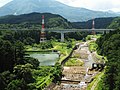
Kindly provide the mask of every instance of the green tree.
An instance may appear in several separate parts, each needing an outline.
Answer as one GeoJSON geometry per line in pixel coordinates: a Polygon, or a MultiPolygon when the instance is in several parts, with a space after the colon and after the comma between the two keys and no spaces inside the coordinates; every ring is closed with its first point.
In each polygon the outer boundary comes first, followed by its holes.
{"type": "Polygon", "coordinates": [[[28,63],[34,66],[32,67],[36,69],[38,68],[36,67],[38,67],[40,63],[37,59],[30,57],[27,58],[26,57],[24,62],[27,64],[28,63]]]}
{"type": "Polygon", "coordinates": [[[30,69],[34,67],[30,64],[26,64],[24,65],[18,65],[14,67],[14,71],[13,71],[17,78],[18,79],[22,79],[28,84],[29,83],[33,83],[34,81],[33,77],[32,76],[32,72],[31,74],[32,69],[30,69]]]}
{"type": "Polygon", "coordinates": [[[120,63],[119,65],[120,61],[120,38],[119,40],[120,36],[120,18],[116,18],[111,24],[109,27],[110,28],[114,28],[117,30],[112,32],[111,32],[107,34],[105,34],[100,38],[97,40],[98,47],[98,51],[101,55],[105,55],[107,57],[108,61],[106,63],[105,74],[103,80],[103,90],[119,90],[120,88],[120,63]]]}
{"type": "Polygon", "coordinates": [[[5,90],[5,89],[10,82],[14,79],[15,75],[10,73],[9,71],[5,71],[5,72],[0,73],[0,90],[5,90]]]}
{"type": "Polygon", "coordinates": [[[12,80],[7,86],[6,90],[28,90],[27,85],[23,79],[19,80],[12,80]]]}
{"type": "Polygon", "coordinates": [[[61,80],[62,74],[62,66],[58,63],[56,63],[55,66],[53,73],[54,79],[55,84],[56,82],[61,80]]]}
{"type": "Polygon", "coordinates": [[[11,70],[12,71],[13,70],[14,62],[14,51],[13,46],[9,41],[1,40],[0,38],[0,72],[6,71],[7,70],[11,70]]]}
{"type": "Polygon", "coordinates": [[[15,48],[14,46],[15,52],[15,58],[16,62],[14,63],[19,64],[24,64],[24,60],[25,52],[24,44],[22,42],[18,41],[15,43],[15,48]]]}

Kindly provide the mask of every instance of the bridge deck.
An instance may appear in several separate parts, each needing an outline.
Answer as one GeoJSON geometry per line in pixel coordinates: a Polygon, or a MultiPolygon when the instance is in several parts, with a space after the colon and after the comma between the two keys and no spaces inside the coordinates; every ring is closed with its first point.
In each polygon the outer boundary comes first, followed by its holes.
{"type": "MultiPolygon", "coordinates": [[[[47,29],[46,27],[45,31],[54,32],[63,32],[61,31],[66,32],[73,32],[86,31],[114,31],[116,29],[47,29]]],[[[31,30],[36,30],[41,31],[41,29],[27,29],[29,28],[18,29],[14,28],[10,29],[4,29],[0,28],[0,30],[16,30],[14,31],[21,30],[26,30],[24,31],[31,30]]]]}

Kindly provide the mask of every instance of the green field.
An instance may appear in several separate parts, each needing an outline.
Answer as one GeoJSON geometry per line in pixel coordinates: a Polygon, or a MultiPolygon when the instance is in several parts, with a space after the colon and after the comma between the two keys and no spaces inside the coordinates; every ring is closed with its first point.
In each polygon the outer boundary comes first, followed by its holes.
{"type": "Polygon", "coordinates": [[[85,63],[84,62],[77,58],[70,58],[65,64],[65,66],[81,66],[85,63]]]}

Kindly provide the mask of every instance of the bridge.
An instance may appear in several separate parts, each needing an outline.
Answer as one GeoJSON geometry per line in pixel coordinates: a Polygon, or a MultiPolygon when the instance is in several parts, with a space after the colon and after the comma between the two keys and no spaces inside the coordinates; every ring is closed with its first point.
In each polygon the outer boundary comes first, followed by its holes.
{"type": "Polygon", "coordinates": [[[45,29],[45,31],[52,32],[56,32],[61,34],[61,42],[64,42],[64,34],[70,32],[87,32],[85,31],[90,32],[94,32],[92,31],[97,32],[102,32],[102,33],[106,32],[107,33],[111,31],[114,31],[114,29],[45,29]]]}
{"type": "MultiPolygon", "coordinates": [[[[64,34],[66,33],[73,32],[94,32],[92,31],[97,32],[101,32],[102,33],[106,32],[107,33],[111,31],[114,31],[116,29],[51,29],[48,28],[44,29],[44,32],[54,32],[62,34],[61,35],[61,42],[64,42],[64,38],[65,38],[64,34]]],[[[31,29],[25,28],[27,29],[23,28],[25,29],[18,29],[12,28],[14,29],[6,29],[9,30],[18,31],[19,30],[24,31],[28,31],[32,30],[43,31],[40,29],[31,29]]],[[[1,30],[7,30],[5,29],[0,29],[1,30]]]]}
{"type": "Polygon", "coordinates": [[[95,32],[93,33],[98,32],[104,32],[102,33],[106,32],[107,33],[111,31],[114,31],[114,29],[95,29],[95,22],[93,18],[92,25],[92,29],[45,29],[44,26],[44,15],[42,18],[42,31],[44,32],[45,31],[54,32],[61,33],[61,42],[64,42],[64,34],[70,32],[87,32],[85,31],[90,32],[95,32]]]}
{"type": "MultiPolygon", "coordinates": [[[[70,32],[87,32],[85,31],[90,32],[104,32],[102,33],[106,32],[107,33],[111,31],[114,31],[114,29],[96,29],[94,28],[95,26],[94,18],[92,24],[92,29],[53,29],[49,28],[51,29],[47,28],[49,29],[45,28],[44,21],[44,15],[42,15],[42,29],[30,29],[26,28],[22,29],[14,29],[16,28],[10,29],[6,29],[9,30],[16,30],[14,31],[23,30],[37,30],[41,32],[40,35],[40,42],[44,42],[46,39],[46,35],[45,37],[46,34],[45,33],[46,31],[51,32],[56,32],[61,34],[61,42],[64,42],[64,36],[65,38],[64,34],[70,32]]],[[[1,30],[7,30],[5,29],[0,29],[1,30]]]]}

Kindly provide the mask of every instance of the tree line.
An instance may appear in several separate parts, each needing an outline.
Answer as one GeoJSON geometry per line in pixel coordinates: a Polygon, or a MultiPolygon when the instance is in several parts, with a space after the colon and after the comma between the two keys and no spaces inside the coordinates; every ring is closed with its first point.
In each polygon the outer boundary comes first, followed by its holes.
{"type": "Polygon", "coordinates": [[[119,90],[120,88],[120,18],[116,18],[110,25],[110,26],[107,27],[109,28],[113,28],[117,30],[115,31],[113,31],[107,34],[105,34],[100,38],[96,41],[98,45],[98,49],[97,49],[99,54],[106,56],[108,60],[106,63],[105,73],[101,83],[101,88],[102,86],[101,90],[119,90]]]}
{"type": "MultiPolygon", "coordinates": [[[[36,43],[40,41],[37,41],[36,37],[33,38],[33,35],[36,35],[37,31],[35,32],[28,32],[22,31],[18,32],[14,31],[0,31],[0,90],[41,90],[44,88],[52,82],[57,82],[55,81],[60,80],[61,74],[61,66],[59,63],[54,66],[56,67],[43,67],[39,66],[39,64],[40,62],[36,59],[30,57],[26,57],[25,49],[25,45],[32,45],[32,43],[36,43]]],[[[41,43],[40,47],[43,49],[53,47],[51,46],[50,46],[49,42],[47,43],[41,43]]]]}

